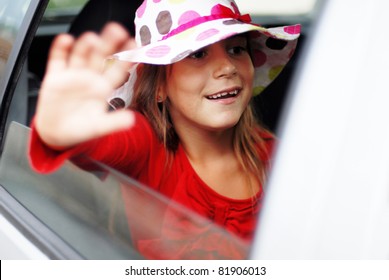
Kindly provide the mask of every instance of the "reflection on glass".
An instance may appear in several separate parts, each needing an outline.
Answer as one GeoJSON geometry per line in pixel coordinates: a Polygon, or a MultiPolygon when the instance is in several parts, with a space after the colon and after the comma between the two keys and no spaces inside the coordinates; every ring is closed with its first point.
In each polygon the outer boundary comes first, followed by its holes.
{"type": "Polygon", "coordinates": [[[123,180],[121,186],[121,192],[125,207],[130,230],[134,244],[138,250],[145,257],[149,259],[244,259],[247,255],[248,246],[244,242],[217,226],[211,221],[199,216],[188,209],[170,200],[170,201],[146,187],[134,184],[127,179],[127,182],[123,180]]]}
{"type": "Polygon", "coordinates": [[[44,17],[46,19],[50,18],[54,18],[64,16],[73,16],[77,14],[86,3],[89,0],[51,0],[48,4],[44,17]]]}
{"type": "Polygon", "coordinates": [[[4,69],[11,51],[13,43],[16,37],[18,31],[21,25],[28,7],[30,3],[30,0],[2,0],[2,3],[0,7],[0,79],[3,75],[4,69]]]}
{"type": "Polygon", "coordinates": [[[65,164],[62,169],[52,175],[40,175],[31,170],[26,155],[26,147],[29,129],[14,123],[10,126],[4,151],[0,163],[0,182],[10,193],[36,216],[84,257],[90,259],[132,259],[136,258],[157,259],[245,259],[248,255],[249,245],[239,238],[188,209],[164,197],[160,194],[115,171],[96,162],[93,174],[82,170],[70,163],[65,164]]]}

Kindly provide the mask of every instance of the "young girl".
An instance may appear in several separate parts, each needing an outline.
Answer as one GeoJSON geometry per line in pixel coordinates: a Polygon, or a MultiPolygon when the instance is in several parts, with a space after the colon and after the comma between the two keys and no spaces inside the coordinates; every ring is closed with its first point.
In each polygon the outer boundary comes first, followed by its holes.
{"type": "MultiPolygon", "coordinates": [[[[251,23],[249,15],[241,15],[233,0],[145,0],[136,12],[136,44],[117,24],[109,24],[100,35],[88,33],[75,40],[68,35],[59,35],[52,46],[46,73],[40,92],[30,145],[30,156],[33,168],[42,173],[54,171],[67,159],[83,154],[111,166],[193,210],[248,242],[252,239],[263,194],[263,186],[274,136],[256,122],[250,102],[253,96],[260,93],[280,72],[293,53],[299,33],[299,25],[266,29],[251,23]],[[112,96],[112,92],[128,78],[128,72],[131,76],[122,88],[128,91],[112,96]],[[113,111],[108,108],[107,98],[116,107],[130,107],[113,111]]],[[[170,258],[147,253],[150,246],[143,241],[138,243],[138,249],[150,258],[170,258]]],[[[85,168],[79,156],[75,163],[85,168]]],[[[176,252],[173,258],[179,258],[180,254],[176,252]]]]}

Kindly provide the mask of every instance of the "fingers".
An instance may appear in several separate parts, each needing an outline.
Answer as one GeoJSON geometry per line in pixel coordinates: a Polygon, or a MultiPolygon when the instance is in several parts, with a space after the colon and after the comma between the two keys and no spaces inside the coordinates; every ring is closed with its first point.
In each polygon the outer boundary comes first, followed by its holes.
{"type": "Polygon", "coordinates": [[[128,80],[129,76],[129,71],[128,71],[133,63],[120,61],[112,59],[107,61],[107,65],[104,74],[112,86],[113,88],[117,88],[122,85],[128,80]]]}
{"type": "Polygon", "coordinates": [[[49,53],[49,57],[47,65],[47,71],[50,72],[58,72],[66,68],[68,63],[68,58],[71,52],[74,42],[74,38],[71,36],[67,34],[61,34],[55,38],[53,42],[49,53]]]}
{"type": "MultiPolygon", "coordinates": [[[[110,56],[115,53],[126,49],[126,50],[135,48],[136,46],[135,40],[129,36],[128,32],[122,27],[118,24],[114,23],[110,23],[102,30],[101,37],[105,43],[107,47],[106,51],[110,56]]],[[[106,62],[105,75],[110,81],[115,88],[123,84],[128,78],[128,71],[134,63],[119,61],[115,59],[108,59],[106,62]]]]}
{"type": "Polygon", "coordinates": [[[116,52],[118,52],[129,39],[129,35],[123,27],[115,23],[110,23],[104,27],[100,35],[92,32],[87,32],[81,35],[74,45],[70,59],[70,66],[75,68],[88,67],[97,71],[103,71],[104,60],[109,56],[116,52]]]}
{"type": "Polygon", "coordinates": [[[131,39],[127,40],[120,51],[129,50],[137,48],[136,42],[134,38],[129,38],[131,39]]]}
{"type": "Polygon", "coordinates": [[[73,47],[72,52],[69,58],[69,66],[74,68],[78,68],[89,67],[97,70],[101,70],[102,64],[101,60],[103,59],[101,55],[96,56],[100,61],[99,65],[94,61],[92,59],[95,54],[100,52],[99,50],[101,41],[96,33],[89,32],[84,33],[78,38],[73,47]]]}
{"type": "Polygon", "coordinates": [[[101,33],[101,37],[105,45],[105,54],[107,55],[111,55],[121,50],[122,50],[123,46],[130,40],[130,37],[128,33],[121,25],[114,23],[108,23],[103,29],[101,33]]]}
{"type": "MultiPolygon", "coordinates": [[[[69,66],[76,68],[84,68],[86,67],[98,72],[105,70],[106,64],[106,60],[115,53],[125,49],[135,48],[135,40],[131,38],[127,31],[120,25],[115,23],[108,23],[103,29],[100,35],[90,32],[85,33],[79,37],[79,39],[75,42],[70,55],[69,56],[69,66]]],[[[120,64],[125,67],[120,67],[120,71],[127,71],[131,65],[131,64],[124,65],[120,64]]],[[[122,78],[118,79],[122,81],[122,78]]]]}
{"type": "Polygon", "coordinates": [[[56,77],[54,80],[59,77],[66,77],[61,74],[68,70],[72,73],[81,73],[78,70],[97,74],[114,88],[116,88],[124,83],[128,78],[128,71],[133,63],[121,62],[114,60],[107,59],[115,53],[127,49],[135,48],[135,42],[123,27],[115,23],[110,23],[103,28],[102,32],[98,34],[91,32],[87,32],[81,35],[77,40],[71,36],[63,34],[56,37],[51,48],[47,67],[47,71],[55,75],[47,75],[47,77],[56,77]]]}

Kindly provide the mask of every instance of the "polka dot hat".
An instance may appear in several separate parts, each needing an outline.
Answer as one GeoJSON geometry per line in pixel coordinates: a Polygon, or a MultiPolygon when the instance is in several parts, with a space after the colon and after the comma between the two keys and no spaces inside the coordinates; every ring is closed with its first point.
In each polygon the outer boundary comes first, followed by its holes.
{"type": "MultiPolygon", "coordinates": [[[[253,63],[255,68],[254,95],[261,93],[279,74],[294,52],[300,32],[300,25],[278,27],[272,28],[265,28],[251,22],[250,16],[241,14],[234,0],[145,0],[137,10],[135,19],[137,48],[115,54],[114,58],[125,61],[163,65],[171,64],[181,60],[190,54],[204,47],[234,35],[250,31],[250,41],[253,63]]],[[[115,95],[119,96],[122,92],[131,90],[136,77],[134,69],[130,73],[130,80],[115,95]]],[[[123,101],[128,105],[130,97],[123,101]]]]}

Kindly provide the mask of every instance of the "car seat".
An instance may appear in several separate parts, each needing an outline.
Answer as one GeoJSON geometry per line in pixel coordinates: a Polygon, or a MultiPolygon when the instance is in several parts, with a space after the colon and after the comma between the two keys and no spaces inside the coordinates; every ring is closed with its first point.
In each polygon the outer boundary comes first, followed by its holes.
{"type": "Polygon", "coordinates": [[[69,33],[76,37],[86,31],[100,32],[103,27],[107,22],[114,21],[122,24],[133,36],[135,33],[134,21],[136,9],[142,4],[142,0],[89,0],[81,11],[76,17],[69,28],[69,33]]]}

